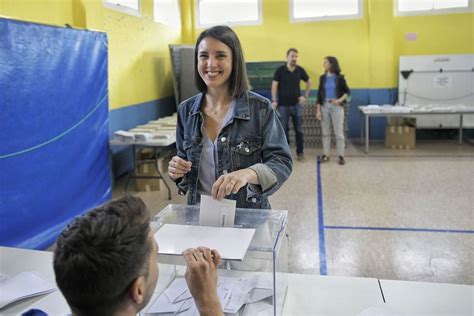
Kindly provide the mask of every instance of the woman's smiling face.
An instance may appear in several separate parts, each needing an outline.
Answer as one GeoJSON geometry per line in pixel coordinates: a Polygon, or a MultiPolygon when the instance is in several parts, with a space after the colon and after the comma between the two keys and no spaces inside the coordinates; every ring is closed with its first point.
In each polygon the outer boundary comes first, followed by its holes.
{"type": "Polygon", "coordinates": [[[199,43],[198,50],[198,71],[200,76],[207,86],[209,88],[218,88],[228,86],[230,76],[232,72],[232,53],[230,48],[222,42],[211,37],[206,37],[199,43]]]}

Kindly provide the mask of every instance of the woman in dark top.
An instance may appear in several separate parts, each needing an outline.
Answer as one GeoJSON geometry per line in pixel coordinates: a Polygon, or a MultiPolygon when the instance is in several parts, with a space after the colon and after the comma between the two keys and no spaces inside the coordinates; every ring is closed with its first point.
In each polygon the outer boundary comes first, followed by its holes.
{"type": "Polygon", "coordinates": [[[343,128],[344,124],[344,106],[350,93],[350,90],[343,75],[341,74],[341,70],[338,61],[336,57],[328,56],[324,58],[323,66],[326,72],[320,77],[317,102],[317,111],[316,115],[317,119],[321,121],[322,130],[323,154],[321,161],[325,162],[329,161],[330,140],[331,132],[331,122],[336,139],[336,145],[339,158],[339,165],[345,164],[344,154],[345,146],[345,141],[343,128]]]}

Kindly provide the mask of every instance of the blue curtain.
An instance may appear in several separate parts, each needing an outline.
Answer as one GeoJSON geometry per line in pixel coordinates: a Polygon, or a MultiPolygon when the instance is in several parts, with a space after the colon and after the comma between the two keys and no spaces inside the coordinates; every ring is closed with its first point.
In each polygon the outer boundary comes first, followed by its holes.
{"type": "Polygon", "coordinates": [[[73,219],[93,207],[103,203],[111,198],[111,180],[108,147],[108,124],[107,37],[105,33],[49,26],[0,18],[0,245],[34,249],[43,249],[52,244],[65,226],[73,219]]]}

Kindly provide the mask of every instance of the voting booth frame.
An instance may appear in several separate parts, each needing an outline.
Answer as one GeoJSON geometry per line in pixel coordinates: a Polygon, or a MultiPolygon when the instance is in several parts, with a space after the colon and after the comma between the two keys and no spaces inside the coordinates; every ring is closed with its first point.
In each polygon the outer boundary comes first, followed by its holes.
{"type": "MultiPolygon", "coordinates": [[[[261,283],[269,284],[273,292],[271,296],[259,302],[258,309],[272,315],[282,315],[285,300],[288,286],[287,274],[288,260],[288,236],[286,232],[288,217],[288,211],[252,209],[243,209],[237,208],[234,223],[234,228],[241,229],[255,229],[255,233],[251,241],[247,251],[242,261],[222,260],[219,269],[219,279],[233,278],[238,279],[260,279],[261,283]]],[[[199,226],[199,217],[200,211],[199,206],[182,205],[170,204],[157,214],[152,223],[153,231],[158,231],[166,224],[190,225],[199,226]]],[[[183,277],[186,268],[184,259],[180,256],[159,254],[158,259],[161,269],[163,265],[169,267],[168,271],[161,270],[156,290],[151,302],[142,312],[152,312],[153,300],[157,301],[162,293],[176,280],[183,277]]],[[[257,311],[250,304],[242,306],[235,315],[251,315],[257,311]]],[[[186,238],[186,236],[176,236],[176,238],[186,238]]],[[[223,306],[225,313],[227,306],[223,306]]]]}

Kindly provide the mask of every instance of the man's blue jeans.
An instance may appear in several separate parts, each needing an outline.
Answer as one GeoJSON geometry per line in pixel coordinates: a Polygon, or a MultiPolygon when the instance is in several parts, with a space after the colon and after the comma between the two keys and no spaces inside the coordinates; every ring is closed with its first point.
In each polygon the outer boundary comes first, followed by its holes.
{"type": "Polygon", "coordinates": [[[302,154],[304,145],[303,134],[303,129],[302,125],[303,121],[303,115],[304,109],[302,104],[298,104],[289,106],[285,105],[279,105],[277,109],[280,116],[280,120],[284,128],[284,130],[289,144],[289,121],[290,117],[291,117],[295,131],[296,141],[296,145],[297,149],[296,150],[297,154],[302,154]]]}

